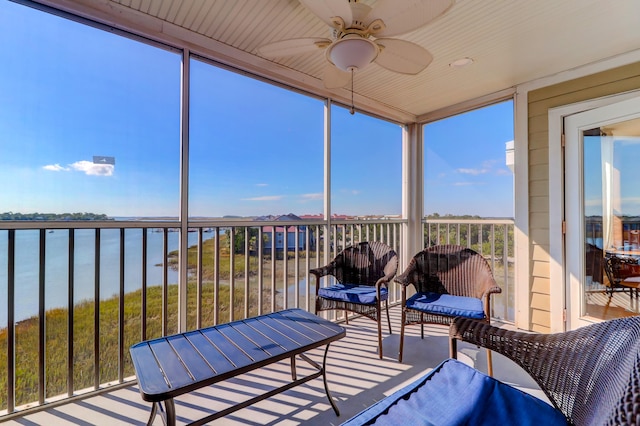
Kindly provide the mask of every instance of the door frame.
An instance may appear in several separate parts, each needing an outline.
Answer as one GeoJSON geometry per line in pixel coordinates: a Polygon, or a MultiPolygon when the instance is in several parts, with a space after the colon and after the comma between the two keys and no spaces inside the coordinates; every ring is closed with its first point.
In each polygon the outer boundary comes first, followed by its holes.
{"type": "Polygon", "coordinates": [[[640,96],[640,91],[632,91],[561,106],[548,110],[549,146],[549,233],[550,321],[550,329],[551,333],[567,331],[568,327],[568,303],[569,285],[566,279],[565,237],[562,231],[562,225],[565,215],[564,168],[563,160],[564,152],[562,144],[565,117],[583,112],[617,103],[640,96]]]}

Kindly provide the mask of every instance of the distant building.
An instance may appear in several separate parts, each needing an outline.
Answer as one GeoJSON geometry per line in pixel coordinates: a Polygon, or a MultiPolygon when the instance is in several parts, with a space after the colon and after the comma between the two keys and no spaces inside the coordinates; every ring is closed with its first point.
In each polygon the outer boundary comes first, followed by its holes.
{"type": "MultiPolygon", "coordinates": [[[[275,238],[275,251],[283,251],[285,248],[285,230],[286,232],[286,247],[287,251],[292,251],[296,250],[296,245],[298,250],[315,249],[316,243],[315,235],[312,229],[305,226],[293,226],[280,225],[276,226],[264,226],[263,229],[264,240],[263,245],[263,252],[270,253],[272,249],[275,238]],[[309,234],[309,247],[307,247],[307,231],[309,234]],[[296,228],[298,229],[297,238],[296,237],[296,228]]],[[[303,219],[291,213],[286,215],[276,216],[269,215],[256,218],[257,221],[299,221],[303,219]]]]}

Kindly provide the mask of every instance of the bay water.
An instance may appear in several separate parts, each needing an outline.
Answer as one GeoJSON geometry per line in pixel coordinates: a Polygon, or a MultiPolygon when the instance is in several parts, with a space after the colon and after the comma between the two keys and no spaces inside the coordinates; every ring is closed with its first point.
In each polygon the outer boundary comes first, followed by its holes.
{"type": "MultiPolygon", "coordinates": [[[[15,241],[15,322],[37,315],[39,304],[39,230],[17,230],[15,241]]],[[[45,259],[45,309],[68,308],[69,282],[69,232],[65,230],[50,230],[45,233],[46,242],[45,259]]],[[[95,298],[95,229],[76,229],[74,241],[74,268],[73,272],[74,286],[74,303],[95,298]]],[[[120,283],[120,229],[103,229],[100,234],[100,298],[104,300],[118,294],[120,283]]],[[[142,287],[142,229],[126,229],[124,241],[124,276],[125,292],[132,292],[142,287]]],[[[147,286],[162,285],[163,267],[163,233],[150,229],[147,233],[147,286]]],[[[0,328],[7,326],[8,292],[8,231],[0,230],[0,328]]],[[[179,232],[167,232],[168,251],[177,250],[179,243],[179,232]]],[[[168,268],[168,281],[170,285],[178,282],[178,271],[168,268]]],[[[188,233],[188,246],[197,244],[198,233],[188,233]]],[[[215,233],[204,233],[204,240],[214,237],[215,233]]]]}

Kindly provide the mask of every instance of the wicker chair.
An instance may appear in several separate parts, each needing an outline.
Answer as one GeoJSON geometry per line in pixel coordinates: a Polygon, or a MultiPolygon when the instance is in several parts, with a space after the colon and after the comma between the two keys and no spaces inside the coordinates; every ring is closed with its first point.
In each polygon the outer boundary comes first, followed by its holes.
{"type": "Polygon", "coordinates": [[[458,340],[485,347],[502,354],[523,368],[537,383],[550,401],[551,405],[532,395],[491,377],[455,359],[447,359],[423,376],[369,407],[347,421],[342,426],[389,425],[503,425],[573,425],[584,426],[607,425],[640,425],[640,317],[629,317],[590,325],[574,331],[544,335],[505,330],[474,319],[456,318],[450,326],[452,357],[457,356],[456,344],[458,340]]]}
{"type": "Polygon", "coordinates": [[[377,322],[378,326],[378,346],[379,358],[383,357],[381,322],[381,306],[383,302],[386,310],[389,333],[392,334],[388,308],[388,284],[396,274],[398,265],[398,258],[396,253],[391,247],[379,242],[362,242],[356,245],[346,248],[341,252],[327,265],[310,271],[315,277],[316,299],[316,312],[327,310],[345,310],[345,318],[348,324],[347,311],[365,316],[377,322]],[[339,283],[326,287],[320,287],[320,278],[328,275],[334,276],[339,283]]]}
{"type": "MultiPolygon", "coordinates": [[[[398,360],[402,363],[405,329],[406,325],[421,324],[421,337],[424,338],[424,324],[436,324],[449,325],[456,316],[461,316],[482,319],[488,322],[490,317],[490,295],[502,291],[496,283],[489,265],[482,255],[471,249],[456,245],[437,245],[425,249],[415,255],[402,275],[396,277],[395,281],[402,285],[402,313],[399,355],[398,360]],[[407,289],[411,284],[415,287],[416,292],[412,297],[407,297],[407,289]]],[[[488,362],[489,376],[492,373],[491,355],[488,351],[488,362]]]]}
{"type": "Polygon", "coordinates": [[[577,425],[623,425],[640,424],[640,317],[636,316],[601,322],[563,333],[549,334],[532,334],[501,329],[482,322],[461,318],[456,319],[450,329],[453,357],[456,353],[456,340],[461,340],[493,350],[509,358],[524,369],[538,384],[554,406],[563,413],[569,423],[577,425]]]}

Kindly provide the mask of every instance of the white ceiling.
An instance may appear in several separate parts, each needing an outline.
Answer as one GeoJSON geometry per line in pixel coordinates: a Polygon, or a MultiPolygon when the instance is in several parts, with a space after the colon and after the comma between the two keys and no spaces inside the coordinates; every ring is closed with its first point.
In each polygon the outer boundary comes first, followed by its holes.
{"type": "MultiPolygon", "coordinates": [[[[436,110],[494,93],[547,76],[640,49],[640,0],[456,0],[452,8],[444,15],[421,29],[396,37],[416,43],[430,51],[435,58],[427,69],[415,76],[393,73],[373,64],[355,74],[355,107],[398,120],[409,122],[436,110]],[[466,68],[452,69],[448,63],[463,57],[473,58],[474,63],[466,68]]],[[[218,61],[340,101],[351,102],[349,89],[326,90],[321,81],[325,60],[322,51],[276,60],[262,59],[257,52],[258,46],[280,40],[304,37],[328,37],[328,27],[296,0],[41,0],[44,2],[123,29],[131,30],[180,47],[184,46],[218,61]]],[[[360,0],[374,7],[376,0],[360,0]]]]}

